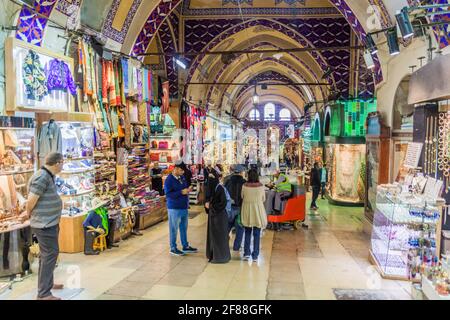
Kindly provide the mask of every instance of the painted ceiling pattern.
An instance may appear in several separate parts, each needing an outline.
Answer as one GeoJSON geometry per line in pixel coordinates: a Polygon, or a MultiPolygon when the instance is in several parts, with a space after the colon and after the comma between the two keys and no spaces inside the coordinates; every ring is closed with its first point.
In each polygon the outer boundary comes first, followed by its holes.
{"type": "Polygon", "coordinates": [[[114,0],[109,11],[104,24],[102,32],[104,35],[117,42],[121,44],[123,43],[130,27],[134,17],[142,1],[143,0],[134,0],[127,14],[124,22],[122,26],[121,30],[118,30],[113,27],[113,22],[118,12],[121,0],[114,0]]]}
{"type": "MultiPolygon", "coordinates": [[[[252,26],[261,25],[265,26],[280,32],[297,41],[302,46],[306,47],[313,46],[317,47],[338,46],[348,46],[350,43],[350,28],[345,19],[341,18],[336,19],[328,18],[312,19],[281,19],[277,20],[261,19],[252,20],[244,24],[239,19],[199,20],[187,20],[185,23],[185,50],[197,52],[204,50],[210,50],[216,46],[222,40],[244,29],[252,26]]],[[[335,81],[336,89],[342,91],[344,96],[348,95],[348,71],[342,69],[350,63],[350,54],[348,50],[340,50],[323,52],[321,55],[315,52],[310,53],[322,68],[324,72],[330,64],[336,70],[333,75],[335,81]]],[[[189,76],[190,80],[199,62],[204,57],[200,56],[192,65],[189,76]]]]}
{"type": "Polygon", "coordinates": [[[157,7],[151,12],[137,38],[135,42],[132,50],[132,54],[136,55],[141,54],[146,52],[147,48],[151,41],[153,37],[157,32],[159,28],[166,18],[176,7],[180,2],[180,0],[161,0],[157,7]]]}
{"type": "Polygon", "coordinates": [[[58,0],[35,0],[33,6],[36,11],[45,17],[38,16],[33,10],[26,6],[22,6],[21,12],[20,12],[17,25],[18,29],[16,32],[16,38],[35,45],[41,46],[44,34],[48,19],[58,0]]]}
{"type": "MultiPolygon", "coordinates": [[[[207,9],[191,8],[191,0],[184,0],[182,11],[182,14],[188,16],[208,16],[215,15],[219,16],[228,15],[240,15],[241,11],[245,15],[288,15],[292,16],[307,15],[335,15],[339,13],[334,7],[294,7],[290,8],[280,7],[269,7],[267,8],[251,7],[246,6],[241,8],[237,7],[211,8],[207,9]]],[[[300,1],[284,0],[283,1],[293,5],[300,1]]],[[[274,5],[280,4],[282,2],[275,3],[277,0],[266,0],[269,1],[274,1],[274,5]]]]}

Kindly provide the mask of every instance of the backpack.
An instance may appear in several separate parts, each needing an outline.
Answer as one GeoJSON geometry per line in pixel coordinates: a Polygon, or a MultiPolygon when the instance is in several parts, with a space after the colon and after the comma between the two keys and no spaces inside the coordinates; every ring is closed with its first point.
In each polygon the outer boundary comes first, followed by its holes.
{"type": "Polygon", "coordinates": [[[217,192],[217,188],[221,185],[225,193],[227,202],[226,207],[226,211],[228,218],[229,223],[233,222],[235,217],[232,208],[232,202],[231,197],[228,191],[223,185],[219,184],[218,184],[215,191],[217,192]]]}

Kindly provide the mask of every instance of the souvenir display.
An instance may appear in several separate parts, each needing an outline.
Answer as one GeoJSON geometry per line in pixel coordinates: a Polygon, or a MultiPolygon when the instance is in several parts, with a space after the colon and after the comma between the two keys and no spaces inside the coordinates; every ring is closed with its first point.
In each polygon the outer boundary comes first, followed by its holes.
{"type": "Polygon", "coordinates": [[[450,190],[450,111],[445,113],[439,113],[438,140],[438,155],[437,159],[438,167],[439,171],[441,171],[444,177],[445,181],[445,185],[447,186],[446,193],[450,190]]]}
{"type": "MultiPolygon", "coordinates": [[[[33,119],[21,118],[16,118],[13,120],[21,123],[15,123],[15,128],[7,127],[0,127],[0,249],[3,253],[0,257],[0,277],[26,273],[29,271],[30,265],[28,254],[31,241],[31,234],[29,226],[29,220],[24,220],[20,215],[25,212],[26,201],[28,194],[27,183],[36,170],[35,151],[35,129],[23,127],[20,125],[33,119]]],[[[2,117],[3,123],[11,123],[12,119],[8,117],[2,117]]]]}
{"type": "Polygon", "coordinates": [[[441,215],[442,205],[446,202],[440,198],[439,182],[430,177],[426,178],[420,173],[416,173],[407,178],[403,184],[396,183],[392,185],[379,185],[377,189],[376,207],[374,215],[371,245],[371,254],[384,277],[399,279],[420,280],[420,270],[426,266],[435,266],[439,259],[440,238],[436,235],[441,215]]]}

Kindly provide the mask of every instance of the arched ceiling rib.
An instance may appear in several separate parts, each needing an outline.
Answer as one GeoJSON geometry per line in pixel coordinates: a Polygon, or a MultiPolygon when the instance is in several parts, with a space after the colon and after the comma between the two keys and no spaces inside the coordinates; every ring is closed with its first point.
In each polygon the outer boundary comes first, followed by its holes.
{"type": "MultiPolygon", "coordinates": [[[[291,65],[280,60],[273,58],[266,58],[260,60],[252,61],[247,65],[243,66],[241,70],[237,70],[230,74],[231,78],[225,78],[223,82],[236,82],[240,83],[247,82],[251,79],[246,78],[249,73],[246,71],[250,70],[254,72],[256,76],[262,73],[269,71],[276,71],[288,78],[293,82],[299,82],[290,74],[293,73],[303,81],[308,80],[303,78],[302,74],[298,72],[298,69],[293,68],[291,65]]],[[[224,86],[222,93],[217,101],[220,103],[223,102],[223,97],[225,93],[229,93],[229,98],[233,101],[239,97],[237,96],[239,88],[234,86],[224,86]]],[[[314,92],[313,94],[315,99],[316,97],[314,92]]]]}

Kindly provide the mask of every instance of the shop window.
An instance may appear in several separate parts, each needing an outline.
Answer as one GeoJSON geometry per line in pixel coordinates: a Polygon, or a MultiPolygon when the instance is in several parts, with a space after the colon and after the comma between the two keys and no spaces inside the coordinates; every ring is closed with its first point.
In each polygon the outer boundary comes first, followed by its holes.
{"type": "Polygon", "coordinates": [[[249,114],[249,119],[252,121],[256,121],[260,120],[260,114],[258,110],[256,109],[252,109],[249,114]]]}
{"type": "Polygon", "coordinates": [[[272,103],[267,103],[264,108],[264,120],[267,121],[275,121],[275,105],[272,103]]]}
{"type": "Polygon", "coordinates": [[[291,115],[290,111],[286,108],[285,108],[281,110],[279,114],[280,121],[291,121],[291,115]]]}

